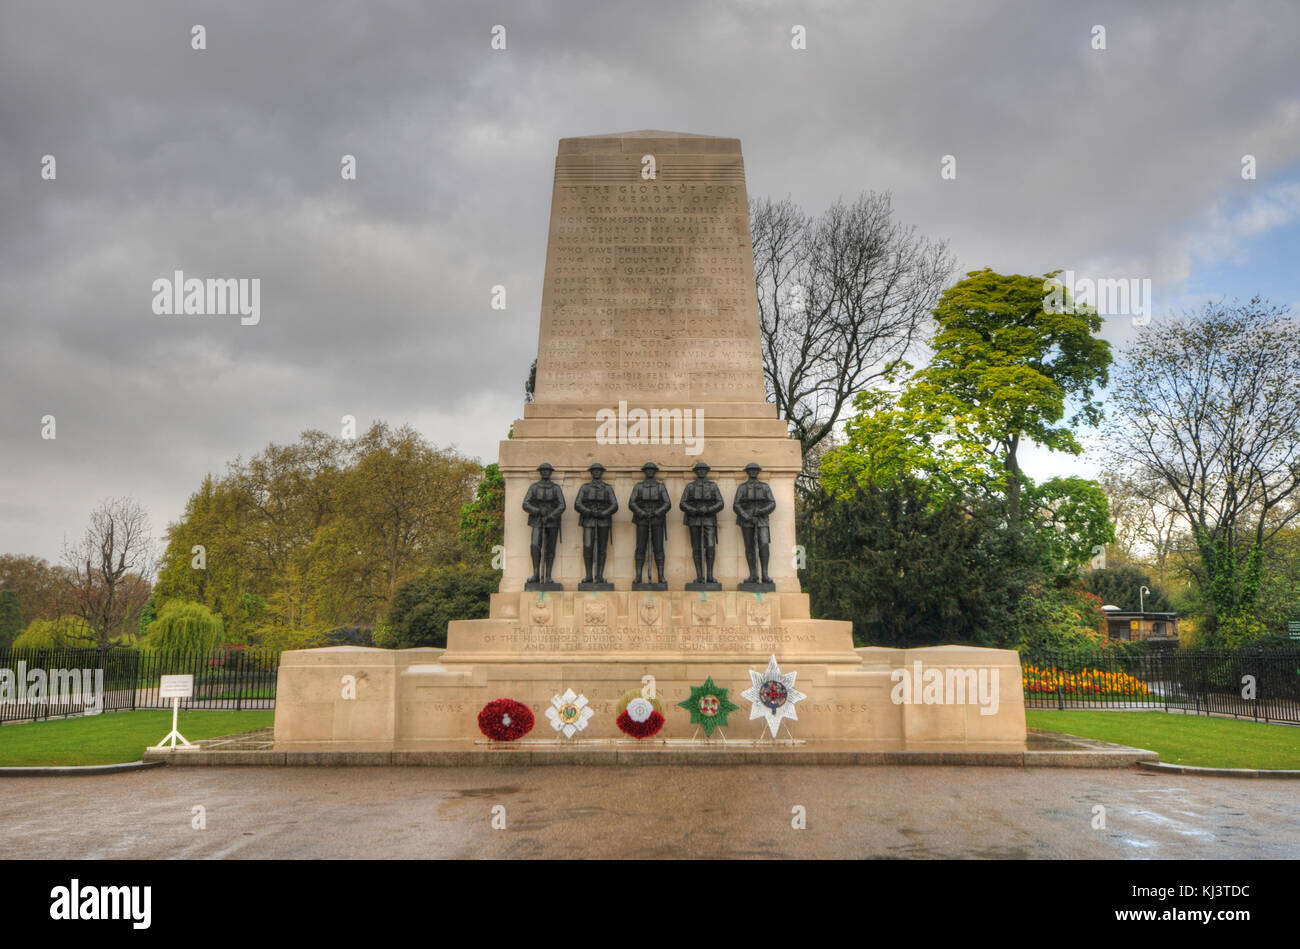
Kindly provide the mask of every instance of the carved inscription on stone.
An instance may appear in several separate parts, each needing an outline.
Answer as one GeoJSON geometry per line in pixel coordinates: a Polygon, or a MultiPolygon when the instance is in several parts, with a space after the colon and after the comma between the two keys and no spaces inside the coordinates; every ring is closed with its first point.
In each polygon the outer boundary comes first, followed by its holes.
{"type": "Polygon", "coordinates": [[[494,634],[484,637],[483,646],[492,651],[607,652],[626,652],[650,650],[732,653],[772,651],[793,639],[786,627],[716,626],[688,626],[667,630],[660,626],[621,625],[608,627],[577,627],[539,626],[526,627],[504,634],[494,634]]]}
{"type": "Polygon", "coordinates": [[[764,398],[746,197],[739,164],[699,170],[700,181],[641,181],[635,164],[627,165],[628,180],[601,179],[599,183],[564,183],[572,178],[557,170],[544,295],[537,386],[539,400],[585,400],[610,392],[646,398],[685,399],[705,396],[743,400],[764,398]],[[727,180],[707,181],[712,174],[727,180]]]}

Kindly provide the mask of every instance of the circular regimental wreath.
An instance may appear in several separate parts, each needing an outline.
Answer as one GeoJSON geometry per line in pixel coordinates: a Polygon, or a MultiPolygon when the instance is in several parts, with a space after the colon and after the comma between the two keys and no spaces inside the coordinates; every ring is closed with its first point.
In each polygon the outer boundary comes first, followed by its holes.
{"type": "Polygon", "coordinates": [[[531,710],[525,705],[515,700],[507,698],[501,698],[488,703],[478,714],[478,726],[485,736],[496,741],[514,741],[526,734],[534,727],[534,716],[531,710]]]}
{"type": "Polygon", "coordinates": [[[619,701],[616,723],[621,731],[633,738],[640,739],[651,737],[661,730],[665,722],[664,708],[658,698],[646,698],[640,690],[633,690],[624,694],[619,701]]]}
{"type": "Polygon", "coordinates": [[[691,688],[690,697],[677,704],[690,712],[690,724],[702,727],[707,737],[711,737],[713,730],[727,725],[728,715],[740,708],[728,699],[728,690],[715,685],[711,677],[708,677],[703,685],[691,688]]]}

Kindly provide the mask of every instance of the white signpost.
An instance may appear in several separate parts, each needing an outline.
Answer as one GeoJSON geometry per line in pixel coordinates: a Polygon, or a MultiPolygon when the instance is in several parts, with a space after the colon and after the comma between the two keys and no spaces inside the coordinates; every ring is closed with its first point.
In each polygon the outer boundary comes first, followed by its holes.
{"type": "Polygon", "coordinates": [[[180,699],[193,697],[193,674],[161,676],[159,694],[160,698],[171,698],[173,703],[173,719],[171,732],[154,747],[161,748],[170,743],[170,747],[176,749],[178,739],[183,747],[195,747],[178,732],[178,716],[180,699]]]}

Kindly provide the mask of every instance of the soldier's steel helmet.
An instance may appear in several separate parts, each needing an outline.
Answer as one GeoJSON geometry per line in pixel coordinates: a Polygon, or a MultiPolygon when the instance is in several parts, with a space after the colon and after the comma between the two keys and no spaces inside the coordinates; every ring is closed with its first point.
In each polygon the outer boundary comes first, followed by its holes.
{"type": "Polygon", "coordinates": [[[746,465],[744,469],[747,473],[748,471],[753,470],[761,471],[762,469],[758,463],[752,461],[746,465]]]}
{"type": "Polygon", "coordinates": [[[642,471],[650,470],[657,471],[659,470],[659,466],[655,462],[651,461],[647,461],[641,468],[642,471]]]}
{"type": "Polygon", "coordinates": [[[588,469],[589,472],[598,470],[604,472],[606,469],[604,465],[598,462],[593,462],[588,469]]]}
{"type": "Polygon", "coordinates": [[[706,471],[711,470],[709,465],[703,460],[698,460],[695,464],[691,470],[696,471],[703,469],[706,471]]]}
{"type": "Polygon", "coordinates": [[[554,471],[554,467],[548,462],[543,462],[538,466],[537,471],[554,471]]]}

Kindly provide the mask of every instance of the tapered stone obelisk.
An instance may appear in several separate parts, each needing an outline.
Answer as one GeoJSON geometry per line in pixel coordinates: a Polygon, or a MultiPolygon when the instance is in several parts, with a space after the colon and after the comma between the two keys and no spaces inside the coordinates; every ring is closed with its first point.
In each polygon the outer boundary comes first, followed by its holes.
{"type": "MultiPolygon", "coordinates": [[[[571,500],[592,461],[603,463],[624,512],[614,526],[608,577],[618,589],[631,589],[635,534],[625,503],[645,461],[654,461],[674,503],[666,538],[668,587],[678,589],[695,575],[687,531],[676,505],[696,461],[706,460],[728,506],[721,516],[715,575],[727,590],[749,572],[730,503],[748,462],[759,462],[778,502],[771,523],[771,572],[779,591],[797,592],[793,524],[794,482],[800,468],[800,450],[766,398],[743,160],[738,139],[655,131],[561,139],[556,162],[540,326],[535,400],[515,423],[512,439],[500,442],[500,466],[506,481],[506,557],[501,592],[521,591],[531,570],[528,521],[519,504],[541,460],[556,466],[554,478],[571,500]]],[[[573,590],[583,574],[581,535],[574,521],[563,532],[553,577],[573,590]]]]}

